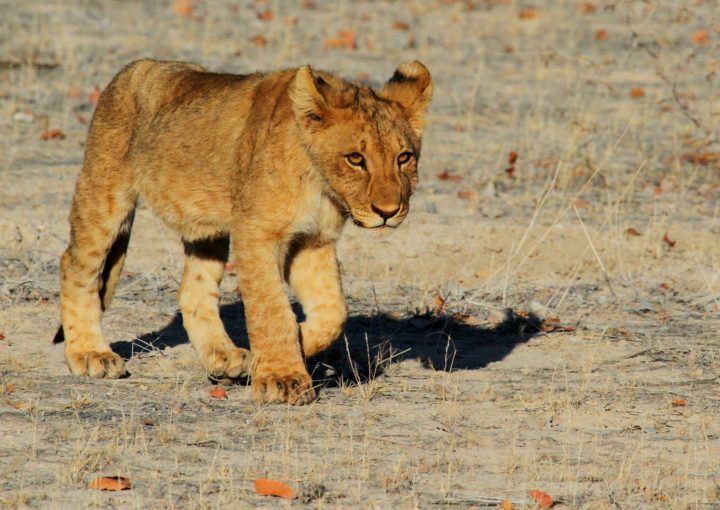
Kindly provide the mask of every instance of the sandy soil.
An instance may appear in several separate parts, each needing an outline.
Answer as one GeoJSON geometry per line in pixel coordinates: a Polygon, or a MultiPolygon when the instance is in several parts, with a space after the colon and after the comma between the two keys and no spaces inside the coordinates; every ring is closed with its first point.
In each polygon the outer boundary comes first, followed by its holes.
{"type": "MultiPolygon", "coordinates": [[[[562,508],[720,508],[720,144],[720,77],[718,12],[712,1],[528,2],[499,0],[371,2],[195,2],[190,17],[177,15],[169,2],[0,0],[0,353],[0,506],[41,508],[277,508],[495,508],[505,498],[517,508],[534,508],[529,490],[549,492],[562,508]],[[422,180],[409,219],[395,232],[370,232],[348,225],[340,250],[352,318],[333,352],[312,364],[322,389],[318,402],[300,409],[252,404],[247,386],[233,385],[225,402],[209,398],[211,387],[178,322],[176,296],[183,254],[178,238],[143,207],[138,212],[125,273],[115,301],[105,317],[105,332],[115,349],[128,358],[129,378],[113,382],[72,378],[64,365],[61,348],[50,344],[58,319],[58,260],[68,238],[67,215],[92,107],[88,96],[127,62],[142,57],[192,60],[218,70],[241,72],[310,63],[346,76],[381,83],[402,60],[420,58],[432,71],[437,85],[421,164],[422,180]],[[255,495],[252,481],[260,476],[282,480],[302,492],[292,503],[255,495]],[[134,489],[114,494],[85,488],[98,475],[121,475],[132,479],[134,489]],[[354,30],[356,49],[325,47],[342,30],[354,30]],[[40,140],[47,129],[62,129],[64,139],[40,140]],[[510,171],[509,152],[519,155],[510,171]]],[[[247,343],[232,274],[223,281],[223,318],[237,344],[247,343]]]]}

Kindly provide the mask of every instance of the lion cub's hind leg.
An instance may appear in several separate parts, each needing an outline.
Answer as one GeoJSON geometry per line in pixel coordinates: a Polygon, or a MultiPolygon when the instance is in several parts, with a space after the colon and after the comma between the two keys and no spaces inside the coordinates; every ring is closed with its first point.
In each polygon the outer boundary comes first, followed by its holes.
{"type": "Polygon", "coordinates": [[[236,378],[250,374],[252,354],[247,349],[237,348],[227,335],[219,314],[219,284],[222,278],[225,264],[227,259],[229,242],[227,237],[194,241],[184,241],[185,251],[185,267],[182,281],[178,294],[178,298],[185,329],[192,344],[200,357],[202,363],[209,375],[215,379],[236,378]]]}
{"type": "Polygon", "coordinates": [[[89,169],[85,169],[79,180],[71,214],[71,241],[61,260],[61,286],[60,299],[62,330],[66,341],[65,358],[71,373],[99,378],[117,378],[126,374],[122,358],[113,352],[103,338],[101,327],[101,314],[110,301],[122,267],[129,238],[136,198],[132,193],[99,188],[89,169]]]}
{"type": "Polygon", "coordinates": [[[334,247],[331,243],[317,247],[311,246],[301,248],[293,257],[289,271],[289,282],[303,308],[306,319],[300,326],[303,352],[307,358],[326,350],[341,333],[347,317],[347,310],[341,284],[341,278],[334,247]]]}

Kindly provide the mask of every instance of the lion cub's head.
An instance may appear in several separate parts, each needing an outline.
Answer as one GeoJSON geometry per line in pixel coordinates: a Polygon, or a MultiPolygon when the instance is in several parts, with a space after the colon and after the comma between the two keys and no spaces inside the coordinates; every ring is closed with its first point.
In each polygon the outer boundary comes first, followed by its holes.
{"type": "Polygon", "coordinates": [[[298,69],[290,90],[294,112],[302,133],[302,141],[313,162],[323,173],[333,191],[345,205],[356,222],[366,228],[385,226],[395,227],[401,223],[409,211],[409,198],[417,186],[417,165],[419,160],[425,112],[432,94],[432,81],[427,68],[418,61],[401,64],[381,90],[376,91],[366,86],[351,84],[329,74],[312,70],[307,66],[298,69]]]}

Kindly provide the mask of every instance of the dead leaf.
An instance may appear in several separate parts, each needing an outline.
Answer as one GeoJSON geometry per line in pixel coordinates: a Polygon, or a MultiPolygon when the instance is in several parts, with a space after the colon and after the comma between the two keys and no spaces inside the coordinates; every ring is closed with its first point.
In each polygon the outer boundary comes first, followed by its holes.
{"type": "Polygon", "coordinates": [[[511,178],[515,178],[515,176],[514,174],[516,169],[515,166],[511,166],[505,169],[505,173],[511,178]]]}
{"type": "Polygon", "coordinates": [[[510,165],[514,165],[516,163],[518,156],[517,152],[513,151],[510,151],[508,155],[508,162],[510,165]]]}
{"type": "Polygon", "coordinates": [[[677,399],[672,402],[672,406],[675,407],[684,407],[688,404],[687,403],[685,399],[677,399]]]}
{"type": "Polygon", "coordinates": [[[444,171],[436,176],[442,181],[452,181],[456,182],[458,181],[462,181],[462,176],[460,175],[456,175],[452,174],[446,170],[442,170],[444,171]]]}
{"type": "Polygon", "coordinates": [[[285,16],[283,20],[283,23],[287,26],[293,26],[297,25],[299,21],[298,17],[294,16],[285,16]]]}
{"type": "Polygon", "coordinates": [[[686,155],[682,159],[693,164],[705,166],[716,162],[720,162],[720,152],[710,152],[712,153],[707,153],[695,155],[686,155]]]}
{"type": "Polygon", "coordinates": [[[457,193],[457,197],[463,199],[468,199],[472,198],[476,196],[476,192],[474,190],[462,189],[464,190],[459,190],[457,193]]]}
{"type": "Polygon", "coordinates": [[[88,122],[86,117],[78,114],[77,117],[78,122],[83,125],[86,125],[88,122]]]}
{"type": "Polygon", "coordinates": [[[66,96],[70,98],[75,98],[79,96],[80,94],[80,90],[75,87],[69,87],[66,93],[66,96]]]}
{"type": "Polygon", "coordinates": [[[11,383],[7,383],[4,388],[4,393],[8,395],[13,393],[15,389],[15,385],[11,383]]]}
{"type": "Polygon", "coordinates": [[[342,30],[337,32],[337,37],[327,38],[324,42],[324,48],[336,48],[353,50],[357,48],[356,33],[354,30],[342,30]]]}
{"type": "Polygon", "coordinates": [[[670,248],[674,247],[676,243],[676,241],[669,238],[667,233],[665,233],[662,239],[662,241],[666,243],[670,248]]]}
{"type": "Polygon", "coordinates": [[[88,99],[91,104],[95,105],[98,103],[101,93],[101,89],[100,91],[99,87],[95,86],[94,90],[88,95],[88,99]]]}
{"type": "Polygon", "coordinates": [[[303,0],[302,4],[303,8],[308,9],[315,9],[316,7],[316,5],[314,1],[312,0],[303,0]]]}
{"type": "Polygon", "coordinates": [[[508,500],[505,499],[500,502],[500,508],[503,510],[513,510],[513,506],[511,502],[508,500]]]}
{"type": "Polygon", "coordinates": [[[272,11],[268,9],[268,10],[257,12],[257,18],[264,21],[269,21],[273,19],[273,13],[272,11]]]}
{"type": "Polygon", "coordinates": [[[184,17],[191,17],[193,13],[192,0],[175,0],[173,4],[173,12],[178,15],[184,17]]]}
{"type": "Polygon", "coordinates": [[[259,34],[259,35],[254,36],[251,40],[252,43],[257,47],[264,47],[267,45],[268,41],[264,36],[259,34]]]}
{"type": "Polygon", "coordinates": [[[444,310],[445,299],[439,294],[434,295],[434,299],[435,313],[438,315],[442,314],[444,310]]]}
{"type": "Polygon", "coordinates": [[[524,20],[529,20],[536,19],[538,15],[537,11],[536,11],[532,9],[527,9],[519,12],[518,15],[519,19],[524,20]]]}
{"type": "Polygon", "coordinates": [[[0,333],[0,341],[5,340],[6,336],[4,334],[0,333]]]}
{"type": "Polygon", "coordinates": [[[210,396],[213,398],[221,400],[226,400],[228,399],[228,395],[226,391],[223,387],[219,386],[215,386],[210,392],[210,396]]]}
{"type": "Polygon", "coordinates": [[[708,30],[700,30],[692,34],[692,41],[697,44],[701,45],[705,45],[709,44],[710,34],[708,30]]]}
{"type": "Polygon", "coordinates": [[[460,124],[456,124],[453,128],[454,131],[457,132],[464,132],[466,128],[462,125],[460,124]]]}
{"type": "Polygon", "coordinates": [[[659,287],[664,290],[670,290],[670,285],[664,282],[660,284],[659,287]]]}
{"type": "Polygon", "coordinates": [[[630,96],[633,98],[640,98],[646,95],[644,89],[640,88],[632,88],[630,92],[630,96]]]}
{"type": "Polygon", "coordinates": [[[439,180],[457,182],[462,180],[463,178],[464,177],[458,175],[450,174],[448,170],[446,170],[441,173],[436,175],[439,180]]]}
{"type": "Polygon", "coordinates": [[[156,425],[154,421],[154,420],[147,418],[143,420],[143,425],[149,427],[153,427],[156,425]]]}
{"type": "Polygon", "coordinates": [[[273,496],[288,499],[294,499],[297,497],[295,491],[287,485],[279,481],[268,479],[258,479],[254,481],[255,486],[255,490],[258,495],[265,496],[273,496]]]}
{"type": "Polygon", "coordinates": [[[41,140],[45,141],[53,139],[63,139],[66,137],[63,131],[57,129],[48,130],[43,132],[40,136],[41,140]]]}
{"type": "Polygon", "coordinates": [[[600,29],[596,31],[595,36],[596,40],[600,41],[604,41],[608,38],[608,34],[607,30],[603,29],[600,29]]]}
{"type": "Polygon", "coordinates": [[[625,230],[625,234],[631,236],[640,236],[642,235],[639,231],[632,227],[630,227],[625,230]]]}
{"type": "Polygon", "coordinates": [[[117,476],[113,476],[109,477],[98,477],[94,479],[88,484],[88,488],[99,490],[116,491],[128,490],[132,488],[132,483],[128,478],[117,476]]]}
{"type": "Polygon", "coordinates": [[[410,30],[410,26],[408,23],[401,21],[396,21],[392,24],[393,29],[401,31],[406,31],[410,30]]]}
{"type": "Polygon", "coordinates": [[[595,12],[596,8],[595,7],[592,3],[586,2],[582,4],[581,5],[580,9],[583,14],[590,14],[594,12],[595,12]]]}
{"type": "Polygon", "coordinates": [[[552,497],[546,493],[538,490],[534,490],[529,492],[529,494],[537,504],[539,508],[544,509],[551,508],[554,504],[552,497]]]}

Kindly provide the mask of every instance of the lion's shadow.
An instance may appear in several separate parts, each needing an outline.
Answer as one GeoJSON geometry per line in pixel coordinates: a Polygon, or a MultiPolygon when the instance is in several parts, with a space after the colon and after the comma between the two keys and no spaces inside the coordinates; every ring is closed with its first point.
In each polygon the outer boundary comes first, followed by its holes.
{"type": "MultiPolygon", "coordinates": [[[[326,386],[360,383],[382,374],[389,365],[410,359],[418,360],[424,367],[444,371],[479,369],[505,358],[513,349],[541,332],[540,321],[536,316],[520,317],[508,311],[503,322],[494,326],[477,325],[466,317],[428,313],[400,318],[383,313],[368,315],[351,315],[345,327],[344,333],[328,351],[309,361],[309,368],[316,383],[326,386]]],[[[179,313],[162,329],[142,335],[132,341],[119,341],[111,345],[113,351],[127,360],[143,353],[183,344],[189,341],[179,313]]],[[[222,305],[220,313],[227,332],[237,346],[249,348],[242,303],[222,305]]],[[[297,316],[302,320],[302,312],[296,307],[297,316]]]]}

